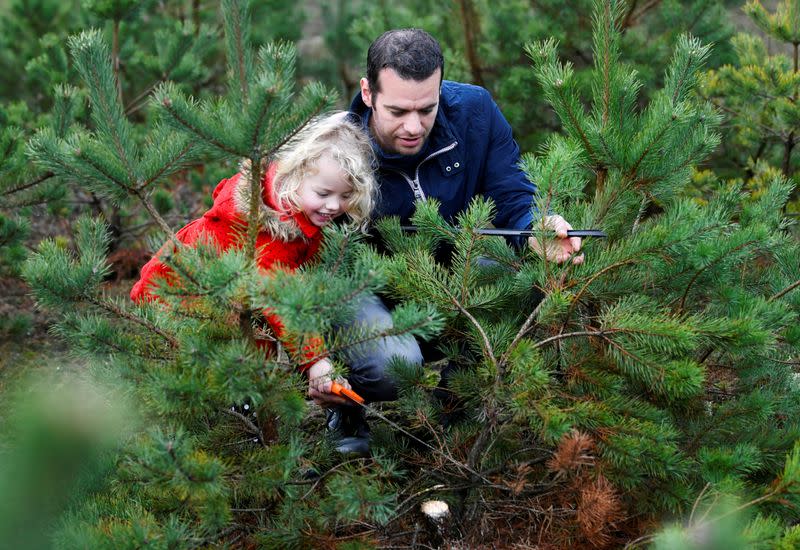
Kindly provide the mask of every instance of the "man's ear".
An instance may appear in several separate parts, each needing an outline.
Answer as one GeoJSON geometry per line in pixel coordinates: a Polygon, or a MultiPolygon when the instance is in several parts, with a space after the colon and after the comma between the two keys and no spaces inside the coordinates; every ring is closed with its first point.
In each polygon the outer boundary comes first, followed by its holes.
{"type": "Polygon", "coordinates": [[[360,80],[361,97],[366,106],[372,108],[372,95],[367,78],[363,77],[360,80]]]}

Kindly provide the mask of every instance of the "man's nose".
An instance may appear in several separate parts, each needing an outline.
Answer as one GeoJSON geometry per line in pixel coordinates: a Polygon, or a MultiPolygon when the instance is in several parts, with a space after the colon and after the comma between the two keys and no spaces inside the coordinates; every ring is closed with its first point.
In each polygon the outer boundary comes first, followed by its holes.
{"type": "Polygon", "coordinates": [[[409,113],[404,121],[404,128],[407,133],[413,136],[416,136],[422,133],[422,129],[421,120],[419,115],[415,113],[409,113]]]}

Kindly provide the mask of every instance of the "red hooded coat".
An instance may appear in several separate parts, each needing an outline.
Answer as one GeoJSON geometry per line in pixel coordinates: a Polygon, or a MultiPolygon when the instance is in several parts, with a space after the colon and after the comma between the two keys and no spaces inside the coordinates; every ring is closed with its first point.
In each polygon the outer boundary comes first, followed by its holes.
{"type": "MultiPolygon", "coordinates": [[[[288,214],[277,210],[272,193],[272,181],[276,168],[272,164],[262,180],[262,202],[259,214],[260,230],[257,237],[256,247],[259,252],[256,264],[265,272],[280,267],[292,270],[309,261],[317,251],[322,241],[322,231],[310,221],[303,212],[288,214]]],[[[247,228],[246,218],[249,207],[249,181],[240,172],[233,176],[220,182],[212,194],[214,204],[202,217],[187,224],[176,235],[179,241],[190,246],[206,240],[216,243],[221,252],[240,245],[242,232],[247,228]]],[[[169,282],[173,279],[171,269],[159,260],[160,251],[142,267],[140,279],[132,288],[130,296],[134,302],[155,299],[152,291],[159,279],[169,282]]],[[[274,334],[292,349],[292,343],[284,341],[284,326],[277,315],[266,312],[265,316],[274,334]]],[[[302,350],[302,356],[307,359],[318,358],[323,354],[320,338],[312,338],[302,350]]],[[[304,369],[312,365],[313,361],[299,367],[304,369]]]]}

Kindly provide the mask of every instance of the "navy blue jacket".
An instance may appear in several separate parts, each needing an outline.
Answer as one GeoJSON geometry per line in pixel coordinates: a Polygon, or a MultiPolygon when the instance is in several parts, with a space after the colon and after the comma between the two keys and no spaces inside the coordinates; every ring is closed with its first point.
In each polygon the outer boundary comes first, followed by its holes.
{"type": "MultiPolygon", "coordinates": [[[[441,202],[440,212],[448,221],[453,221],[456,214],[465,210],[475,195],[484,195],[494,200],[497,214],[493,225],[501,228],[528,229],[532,222],[532,203],[536,188],[519,168],[519,148],[512,136],[511,128],[487,90],[477,86],[449,81],[443,81],[439,106],[434,125],[426,143],[420,152],[412,156],[387,154],[372,140],[380,165],[378,177],[380,188],[380,194],[374,218],[395,215],[400,217],[402,223],[407,223],[414,211],[416,199],[435,198],[441,202]]],[[[360,118],[367,129],[371,112],[357,93],[349,110],[360,118]]]]}

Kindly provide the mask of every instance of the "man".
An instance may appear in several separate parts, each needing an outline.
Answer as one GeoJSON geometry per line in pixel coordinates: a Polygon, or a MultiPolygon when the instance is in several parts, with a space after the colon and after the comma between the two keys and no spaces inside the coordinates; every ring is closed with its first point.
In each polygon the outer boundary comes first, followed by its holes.
{"type": "MultiPolygon", "coordinates": [[[[418,201],[433,197],[440,202],[440,213],[449,221],[466,209],[476,195],[492,198],[496,207],[495,228],[529,229],[533,222],[532,205],[536,189],[519,167],[519,148],[513,138],[511,128],[486,90],[476,86],[443,80],[444,60],[439,43],[427,32],[417,29],[400,29],[386,32],[369,47],[367,58],[367,76],[360,81],[361,92],[353,100],[350,110],[361,122],[371,138],[379,163],[378,175],[380,196],[374,217],[397,215],[403,223],[408,223],[418,201]]],[[[423,361],[418,347],[412,338],[386,338],[363,352],[370,356],[367,362],[351,361],[350,383],[356,391],[369,391],[368,401],[396,399],[396,390],[384,370],[389,359],[396,355],[412,362],[423,361]],[[383,390],[378,393],[371,391],[377,384],[383,390]]],[[[543,243],[531,236],[527,244],[539,254],[559,263],[570,261],[578,265],[583,262],[580,239],[566,237],[570,226],[560,215],[549,215],[543,220],[556,237],[543,243]]],[[[359,409],[342,406],[330,410],[329,427],[345,435],[366,435],[359,409]]],[[[383,303],[374,296],[364,300],[357,321],[371,327],[391,327],[391,316],[383,303]]],[[[326,379],[308,391],[313,399],[324,406],[342,405],[342,399],[327,393],[330,385],[326,379]]],[[[521,237],[515,244],[524,246],[521,237]]]]}

